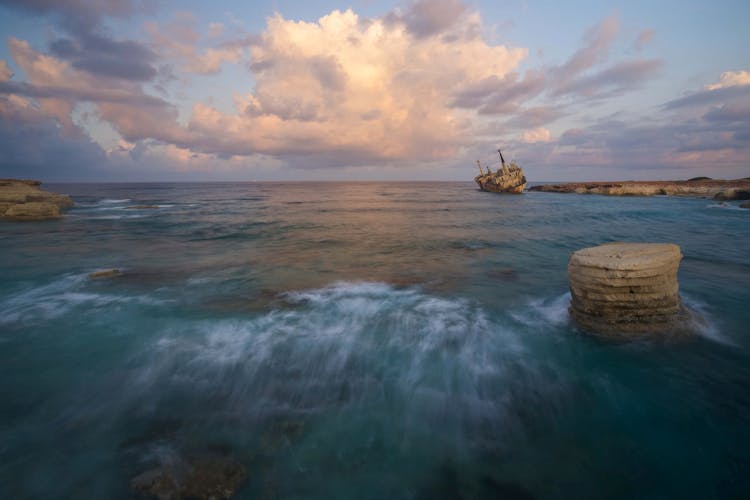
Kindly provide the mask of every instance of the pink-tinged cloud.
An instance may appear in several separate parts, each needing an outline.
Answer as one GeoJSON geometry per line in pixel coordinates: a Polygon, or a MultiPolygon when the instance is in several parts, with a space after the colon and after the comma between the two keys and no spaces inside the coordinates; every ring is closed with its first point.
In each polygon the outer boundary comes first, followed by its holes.
{"type": "MultiPolygon", "coordinates": [[[[146,30],[154,45],[166,59],[175,61],[179,64],[182,71],[189,74],[217,74],[224,63],[237,63],[242,60],[245,50],[244,46],[233,44],[220,45],[200,50],[197,46],[200,40],[200,36],[196,29],[197,20],[190,12],[182,12],[175,15],[173,19],[163,27],[154,22],[146,23],[146,30]]],[[[211,23],[209,30],[209,38],[216,38],[220,36],[223,30],[223,26],[217,23],[211,23]]]]}
{"type": "Polygon", "coordinates": [[[739,71],[731,71],[723,72],[720,76],[719,82],[704,86],[706,90],[715,90],[729,87],[750,85],[750,72],[743,70],[739,71]]]}
{"type": "Polygon", "coordinates": [[[646,46],[650,44],[656,32],[652,29],[646,29],[641,31],[636,39],[634,46],[636,50],[643,50],[646,46]]]}
{"type": "Polygon", "coordinates": [[[524,131],[521,137],[522,141],[526,143],[533,143],[548,142],[552,141],[552,137],[550,131],[542,126],[537,128],[524,131]]]}
{"type": "Polygon", "coordinates": [[[237,114],[227,114],[202,104],[195,105],[189,129],[203,138],[200,147],[203,151],[239,154],[258,152],[273,154],[317,154],[339,151],[349,156],[358,155],[365,161],[417,158],[422,160],[453,157],[467,138],[467,114],[450,106],[453,96],[488,78],[502,78],[515,69],[526,54],[525,49],[491,45],[466,27],[481,23],[478,13],[462,12],[462,18],[449,23],[429,22],[444,29],[443,36],[418,36],[412,33],[408,23],[388,22],[384,19],[364,20],[350,10],[333,12],[315,22],[296,22],[277,15],[269,19],[266,28],[255,44],[250,47],[251,64],[256,80],[255,89],[236,98],[237,114]],[[452,61],[446,65],[436,61],[452,61]]]}

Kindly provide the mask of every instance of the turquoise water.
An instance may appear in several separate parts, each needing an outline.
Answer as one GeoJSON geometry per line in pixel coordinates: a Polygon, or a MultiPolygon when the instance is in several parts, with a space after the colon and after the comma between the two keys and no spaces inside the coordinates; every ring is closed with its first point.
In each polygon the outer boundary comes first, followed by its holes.
{"type": "Polygon", "coordinates": [[[128,484],[132,476],[186,454],[218,449],[245,465],[249,476],[237,498],[402,499],[481,498],[731,498],[745,495],[750,485],[750,211],[701,199],[600,197],[534,193],[511,197],[480,192],[470,183],[400,183],[240,184],[69,184],[46,187],[71,194],[78,205],[62,221],[0,224],[0,491],[2,498],[131,498],[128,484]],[[612,343],[581,335],[567,319],[567,258],[576,249],[615,240],[679,243],[685,256],[679,276],[683,300],[706,319],[697,338],[683,342],[612,343]],[[121,268],[122,277],[91,281],[87,274],[105,268],[121,268]],[[125,208],[139,203],[160,206],[146,211],[125,208]]]}

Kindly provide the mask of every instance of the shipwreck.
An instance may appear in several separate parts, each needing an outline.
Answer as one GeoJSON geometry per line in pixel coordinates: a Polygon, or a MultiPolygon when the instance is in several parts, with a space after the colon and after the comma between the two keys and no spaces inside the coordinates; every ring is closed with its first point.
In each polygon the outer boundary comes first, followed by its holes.
{"type": "Polygon", "coordinates": [[[522,169],[513,161],[507,165],[499,148],[497,151],[500,157],[501,167],[494,172],[488,167],[486,173],[478,159],[477,165],[481,174],[473,178],[481,190],[500,193],[522,193],[526,186],[526,179],[522,169]]]}

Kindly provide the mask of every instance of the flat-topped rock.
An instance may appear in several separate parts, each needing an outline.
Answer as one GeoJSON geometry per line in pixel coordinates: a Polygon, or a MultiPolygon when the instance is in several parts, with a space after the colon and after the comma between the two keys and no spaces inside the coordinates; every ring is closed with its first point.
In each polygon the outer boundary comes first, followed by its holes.
{"type": "Polygon", "coordinates": [[[575,322],[585,330],[609,336],[632,336],[654,334],[679,333],[687,316],[680,299],[677,273],[682,255],[678,245],[655,243],[611,243],[576,251],[571,255],[568,266],[571,296],[570,313],[575,322]]]}
{"type": "Polygon", "coordinates": [[[0,179],[0,218],[19,221],[34,221],[60,218],[62,211],[72,207],[75,203],[67,196],[42,190],[40,181],[32,180],[0,179]]]}

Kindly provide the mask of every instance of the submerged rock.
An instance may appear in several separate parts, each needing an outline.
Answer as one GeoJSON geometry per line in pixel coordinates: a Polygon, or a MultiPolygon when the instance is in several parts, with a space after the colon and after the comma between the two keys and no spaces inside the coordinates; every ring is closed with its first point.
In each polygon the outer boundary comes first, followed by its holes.
{"type": "Polygon", "coordinates": [[[72,207],[74,203],[68,196],[50,192],[40,189],[41,182],[34,180],[0,179],[0,218],[21,221],[32,221],[54,219],[61,217],[61,211],[72,207]]]}
{"type": "Polygon", "coordinates": [[[675,333],[682,331],[687,314],[682,305],[678,291],[677,272],[682,255],[679,246],[672,244],[638,243],[611,243],[576,251],[570,257],[568,268],[570,282],[571,300],[569,311],[575,322],[585,330],[600,334],[630,337],[646,334],[675,333]]]}
{"type": "Polygon", "coordinates": [[[743,203],[739,205],[740,208],[749,209],[750,209],[750,203],[743,203]]]}
{"type": "Polygon", "coordinates": [[[89,274],[89,279],[97,279],[110,278],[119,276],[123,273],[118,269],[112,268],[114,269],[107,269],[93,272],[89,274]]]}
{"type": "Polygon", "coordinates": [[[212,457],[193,457],[146,471],[133,478],[130,482],[130,486],[133,491],[141,495],[162,500],[196,499],[200,500],[219,499],[229,499],[234,495],[247,478],[247,472],[244,466],[227,457],[212,457]]]}

